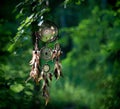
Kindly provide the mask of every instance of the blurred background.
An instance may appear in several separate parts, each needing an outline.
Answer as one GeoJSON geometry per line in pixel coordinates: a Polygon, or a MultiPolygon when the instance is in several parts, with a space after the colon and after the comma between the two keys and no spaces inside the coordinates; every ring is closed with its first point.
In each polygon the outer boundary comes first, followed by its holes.
{"type": "Polygon", "coordinates": [[[0,109],[119,109],[120,107],[120,1],[118,0],[48,0],[50,1],[44,0],[2,0],[0,4],[0,109]],[[32,40],[32,33],[38,29],[38,24],[41,19],[41,15],[46,20],[53,21],[59,28],[59,41],[58,41],[61,45],[63,53],[61,59],[64,77],[56,81],[54,77],[53,81],[50,84],[50,100],[47,106],[45,106],[45,101],[41,95],[41,84],[38,86],[36,86],[32,79],[25,85],[25,81],[29,76],[30,69],[29,62],[31,60],[33,47],[32,40]]]}

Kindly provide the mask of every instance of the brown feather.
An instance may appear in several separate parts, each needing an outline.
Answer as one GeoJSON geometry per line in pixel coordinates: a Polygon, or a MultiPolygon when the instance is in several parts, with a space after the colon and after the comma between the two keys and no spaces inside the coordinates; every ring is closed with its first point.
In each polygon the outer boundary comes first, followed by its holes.
{"type": "Polygon", "coordinates": [[[57,67],[54,71],[54,74],[57,80],[58,76],[57,67]]]}

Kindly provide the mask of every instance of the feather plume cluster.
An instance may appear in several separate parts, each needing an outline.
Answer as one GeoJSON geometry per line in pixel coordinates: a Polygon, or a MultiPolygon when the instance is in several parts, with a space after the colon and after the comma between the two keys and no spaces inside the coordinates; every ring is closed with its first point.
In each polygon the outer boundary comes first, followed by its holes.
{"type": "MultiPolygon", "coordinates": [[[[30,80],[31,79],[32,79],[37,83],[35,84],[39,84],[40,81],[42,81],[42,94],[46,101],[46,106],[49,101],[49,82],[52,81],[53,74],[57,80],[58,79],[59,79],[60,76],[62,76],[62,67],[60,61],[60,56],[62,53],[59,45],[57,44],[56,44],[54,49],[50,52],[51,56],[50,58],[54,61],[54,73],[52,74],[50,71],[50,66],[48,64],[42,65],[40,65],[40,60],[42,59],[42,55],[40,54],[44,53],[43,51],[42,53],[42,49],[40,50],[38,49],[38,45],[37,41],[38,43],[37,39],[35,45],[35,50],[33,50],[32,54],[32,58],[30,62],[29,63],[31,67],[30,76],[26,81],[26,82],[30,80]]],[[[49,50],[48,52],[47,50],[47,54],[45,51],[45,57],[47,55],[48,55],[49,50]]]]}
{"type": "Polygon", "coordinates": [[[60,45],[57,43],[55,46],[55,47],[52,53],[52,60],[55,60],[54,70],[54,74],[57,80],[58,79],[59,79],[60,76],[64,76],[62,74],[62,66],[60,62],[60,56],[62,53],[61,48],[60,50],[60,45]]]}

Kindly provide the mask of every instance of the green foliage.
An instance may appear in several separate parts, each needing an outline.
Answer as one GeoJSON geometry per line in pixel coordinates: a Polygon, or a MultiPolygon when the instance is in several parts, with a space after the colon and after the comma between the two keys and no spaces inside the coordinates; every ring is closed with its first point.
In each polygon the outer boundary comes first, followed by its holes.
{"type": "Polygon", "coordinates": [[[19,13],[20,14],[16,15],[16,18],[20,20],[20,22],[21,20],[20,25],[17,29],[18,31],[12,41],[13,43],[14,44],[9,43],[11,44],[8,44],[8,51],[11,52],[13,51],[16,45],[16,44],[20,38],[20,37],[24,37],[24,36],[32,34],[30,33],[30,29],[31,29],[33,23],[36,22],[38,22],[39,21],[41,16],[45,13],[49,12],[51,10],[46,6],[44,6],[44,2],[45,2],[44,0],[40,1],[34,0],[36,1],[32,0],[34,1],[25,0],[25,1],[19,3],[16,7],[14,11],[19,11],[19,13]]]}
{"type": "MultiPolygon", "coordinates": [[[[117,73],[116,76],[120,74],[113,70],[117,68],[114,65],[115,61],[118,61],[119,55],[119,44],[120,40],[119,35],[120,37],[119,26],[115,23],[120,21],[117,16],[118,13],[112,10],[106,10],[100,11],[99,7],[95,7],[92,11],[92,12],[91,16],[87,19],[82,20],[78,26],[76,27],[71,28],[67,29],[67,28],[62,30],[63,33],[64,31],[66,35],[63,38],[65,39],[61,39],[61,42],[67,40],[68,37],[71,38],[73,47],[71,51],[67,54],[67,58],[63,60],[64,71],[66,74],[64,75],[69,75],[69,84],[74,83],[76,87],[81,86],[86,87],[90,92],[94,92],[94,95],[92,96],[91,97],[89,93],[85,92],[86,93],[85,100],[82,98],[83,103],[84,102],[85,103],[89,96],[91,100],[91,103],[88,99],[87,103],[92,109],[96,109],[99,105],[99,109],[103,109],[118,108],[119,100],[120,99],[116,97],[118,96],[113,97],[115,93],[114,93],[113,89],[116,90],[120,90],[116,87],[113,88],[114,81],[118,81],[116,79],[112,79],[115,77],[113,77],[114,73],[117,73]],[[100,102],[102,101],[100,100],[105,100],[105,104],[100,102]],[[114,60],[111,60],[113,56],[114,60]],[[114,99],[118,99],[117,100],[114,101],[114,99]],[[109,99],[110,96],[111,99],[109,99]],[[96,100],[95,98],[96,95],[96,100]],[[108,99],[106,100],[107,97],[108,99]],[[98,105],[93,105],[96,104],[98,105]]],[[[73,94],[75,95],[76,95],[74,90],[74,93],[72,94],[72,99],[74,99],[73,94]]],[[[78,100],[81,100],[80,96],[78,100]]],[[[80,93],[80,89],[78,89],[79,91],[80,93]]],[[[118,62],[117,65],[119,65],[118,62]]]]}
{"type": "MultiPolygon", "coordinates": [[[[120,84],[119,86],[120,78],[120,30],[119,32],[120,24],[120,10],[119,6],[120,4],[119,0],[118,0],[111,5],[110,0],[106,5],[104,0],[93,1],[91,0],[86,1],[80,0],[67,0],[60,2],[68,6],[64,10],[62,5],[58,7],[51,5],[51,2],[59,5],[59,2],[54,0],[50,2],[50,6],[46,7],[44,0],[26,0],[21,2],[17,5],[17,9],[13,19],[14,22],[9,22],[11,21],[8,16],[0,20],[0,29],[1,41],[0,45],[1,49],[0,52],[2,53],[0,59],[0,108],[3,109],[7,108],[14,109],[22,108],[31,109],[35,108],[39,109],[44,107],[44,101],[41,96],[41,92],[40,85],[36,86],[31,79],[26,85],[24,81],[28,78],[30,69],[29,65],[29,61],[31,58],[32,46],[31,39],[31,35],[40,19],[41,15],[48,14],[53,17],[53,21],[56,21],[60,26],[60,42],[63,50],[63,54],[62,63],[64,77],[57,81],[54,79],[51,84],[50,89],[50,100],[49,104],[45,108],[58,109],[72,108],[75,109],[119,109],[120,101],[119,94],[120,96],[120,84]],[[17,17],[17,21],[22,23],[18,26],[15,20],[17,17]],[[52,11],[54,6],[56,10],[52,11]],[[100,5],[105,5],[104,8],[100,5]]],[[[45,15],[45,19],[49,18],[49,16],[45,15]]]]}

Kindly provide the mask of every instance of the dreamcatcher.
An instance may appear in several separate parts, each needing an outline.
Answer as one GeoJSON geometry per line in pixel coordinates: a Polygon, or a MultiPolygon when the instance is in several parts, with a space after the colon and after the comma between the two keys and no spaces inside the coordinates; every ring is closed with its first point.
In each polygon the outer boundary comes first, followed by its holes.
{"type": "Polygon", "coordinates": [[[45,20],[40,26],[39,30],[36,32],[35,33],[35,41],[34,50],[32,52],[32,58],[30,62],[31,67],[30,76],[26,81],[26,82],[31,79],[32,79],[37,83],[35,84],[39,84],[39,82],[42,82],[42,94],[43,96],[46,100],[46,104],[48,103],[49,99],[49,82],[52,81],[53,76],[55,76],[56,79],[59,79],[60,76],[62,76],[61,65],[60,61],[60,57],[62,53],[59,42],[54,44],[54,43],[57,39],[58,35],[58,30],[57,26],[53,23],[49,21],[45,22],[45,20]],[[44,42],[45,45],[43,47],[39,48],[38,44],[39,42],[40,41],[44,42]],[[54,47],[53,48],[49,47],[49,43],[50,44],[53,43],[54,45],[54,47]],[[50,63],[49,65],[49,60],[50,61],[54,63],[54,65],[52,68],[50,63]]]}

